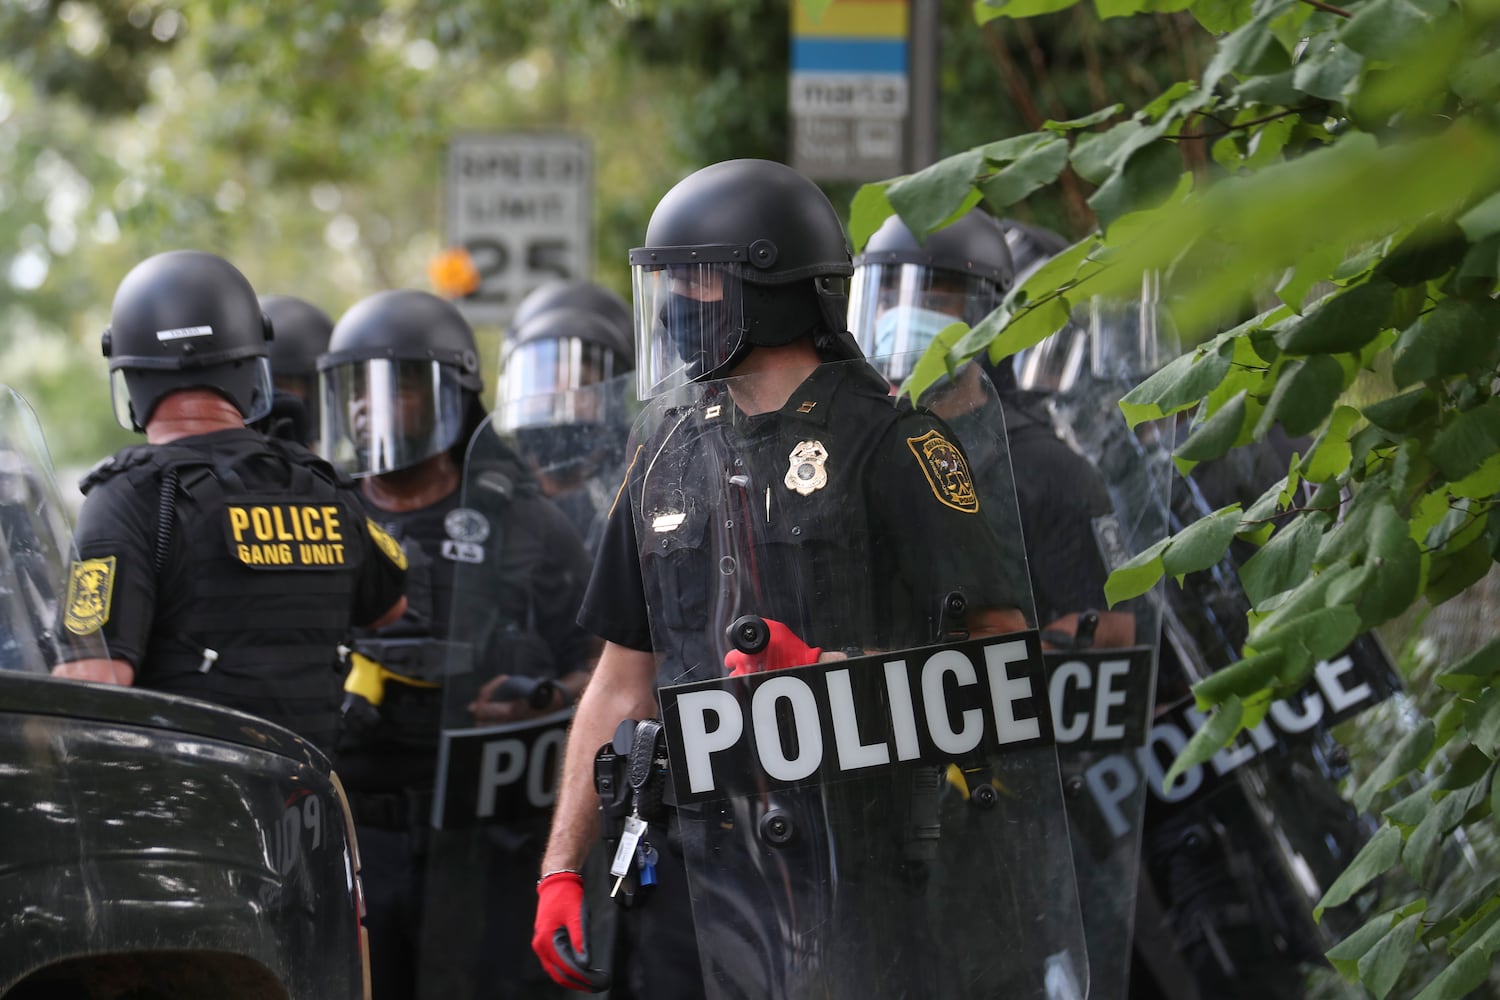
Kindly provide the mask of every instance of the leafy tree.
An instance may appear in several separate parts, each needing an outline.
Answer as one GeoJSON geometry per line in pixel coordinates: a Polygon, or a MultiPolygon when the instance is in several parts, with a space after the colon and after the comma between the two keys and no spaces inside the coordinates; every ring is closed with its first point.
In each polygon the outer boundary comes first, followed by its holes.
{"type": "MultiPolygon", "coordinates": [[[[1216,564],[1235,538],[1261,546],[1239,574],[1254,607],[1242,660],[1194,688],[1201,707],[1215,712],[1176,764],[1177,771],[1203,760],[1306,681],[1315,662],[1417,606],[1446,602],[1484,578],[1500,552],[1500,518],[1490,517],[1500,486],[1500,307],[1495,298],[1500,259],[1500,6],[1489,0],[1363,0],[1343,6],[1312,0],[1094,0],[1102,19],[1185,9],[1216,41],[1204,69],[1134,108],[1116,105],[957,153],[918,173],[862,188],[850,222],[860,243],[894,210],[916,231],[929,231],[982,200],[1001,215],[1072,170],[1089,188],[1094,231],[1015,288],[998,311],[956,341],[941,341],[914,378],[915,388],[982,350],[998,358],[1039,342],[1089,295],[1130,296],[1152,274],[1188,347],[1121,404],[1132,422],[1191,412],[1193,428],[1175,452],[1183,471],[1281,428],[1315,442],[1256,503],[1228,507],[1149,549],[1111,576],[1111,599],[1140,595],[1164,575],[1178,577],[1216,564]],[[1301,483],[1315,488],[1310,503],[1292,506],[1301,483]]],[[[1319,910],[1344,905],[1380,877],[1410,876],[1409,895],[1377,913],[1329,954],[1339,970],[1380,998],[1410,987],[1421,1000],[1460,998],[1487,981],[1500,940],[1500,883],[1489,881],[1452,900],[1435,892],[1444,841],[1491,838],[1500,804],[1500,639],[1437,671],[1433,714],[1402,737],[1352,794],[1356,806],[1378,810],[1385,823],[1323,899],[1319,910]],[[1439,972],[1412,962],[1425,950],[1444,956],[1439,972]]],[[[1078,0],[981,0],[972,8],[979,24],[1072,9],[1078,0]]]]}

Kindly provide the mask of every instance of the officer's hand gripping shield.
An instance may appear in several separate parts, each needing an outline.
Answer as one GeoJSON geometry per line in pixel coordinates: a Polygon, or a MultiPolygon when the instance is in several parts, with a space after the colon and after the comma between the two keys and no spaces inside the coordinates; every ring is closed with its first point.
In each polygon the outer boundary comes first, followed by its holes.
{"type": "Polygon", "coordinates": [[[77,560],[66,506],[62,500],[37,418],[26,401],[8,387],[0,384],[0,669],[44,673],[64,659],[109,659],[100,627],[109,615],[108,601],[114,568],[110,560],[77,560]]]}
{"type": "Polygon", "coordinates": [[[548,979],[530,949],[537,866],[551,816],[565,738],[574,711],[554,680],[582,664],[560,664],[528,619],[550,598],[531,591],[525,607],[498,597],[505,588],[546,588],[550,581],[529,581],[521,555],[534,541],[510,511],[524,466],[583,536],[597,532],[620,480],[632,375],[562,393],[542,394],[489,417],[472,437],[466,455],[460,504],[447,520],[446,554],[455,561],[449,640],[472,651],[472,670],[447,677],[425,895],[418,996],[445,1000],[497,996],[566,996],[548,979]]]}
{"type": "Polygon", "coordinates": [[[1021,510],[1048,650],[1049,679],[1091,972],[1091,997],[1107,1000],[1125,997],[1128,990],[1144,813],[1152,782],[1159,786],[1174,754],[1149,746],[1160,631],[1162,588],[1111,609],[1101,589],[1108,574],[1170,533],[1167,511],[1172,477],[1172,426],[1167,420],[1130,428],[1119,407],[1120,398],[1157,367],[1161,346],[1157,304],[1149,281],[1138,300],[1090,300],[1076,310],[1072,322],[1022,357],[1018,366],[1022,390],[1004,394],[1018,477],[1043,476],[1021,510]]]}
{"type": "Polygon", "coordinates": [[[708,997],[1083,997],[1087,970],[1041,653],[1020,545],[1000,546],[991,525],[1016,523],[999,403],[983,380],[946,421],[893,400],[883,379],[864,362],[822,365],[804,382],[778,371],[764,377],[695,384],[653,400],[633,436],[629,492],[655,651],[675,804],[614,860],[628,880],[659,883],[639,901],[643,917],[669,893],[688,893],[708,997]],[[969,455],[993,456],[1007,475],[981,483],[971,474],[969,455]],[[758,644],[768,636],[782,659],[758,644]],[[764,671],[788,660],[808,665],[764,671]]]}

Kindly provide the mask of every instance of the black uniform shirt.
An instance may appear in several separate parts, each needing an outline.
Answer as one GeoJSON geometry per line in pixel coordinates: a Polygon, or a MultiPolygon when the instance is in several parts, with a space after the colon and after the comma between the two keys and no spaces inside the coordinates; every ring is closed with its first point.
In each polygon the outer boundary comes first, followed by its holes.
{"type": "Polygon", "coordinates": [[[747,417],[722,390],[687,410],[669,413],[661,428],[637,451],[609,521],[579,621],[592,632],[620,645],[664,654],[666,680],[698,679],[722,674],[723,630],[738,615],[753,613],[782,621],[812,646],[892,648],[937,641],[941,601],[949,591],[962,591],[972,607],[1017,607],[1017,596],[996,571],[998,552],[962,454],[947,426],[930,414],[893,404],[881,380],[859,365],[829,364],[812,373],[779,411],[747,417]]]}
{"type": "MultiPolygon", "coordinates": [[[[168,445],[127,448],[89,489],[77,523],[79,558],[74,565],[64,615],[64,634],[103,635],[110,657],[133,665],[137,685],[192,695],[262,715],[327,747],[340,687],[336,647],[351,625],[376,619],[401,597],[405,562],[389,538],[372,536],[356,494],[333,481],[331,470],[299,445],[273,442],[251,429],[234,429],[181,439],[168,445]],[[175,505],[163,528],[161,459],[180,463],[175,505]]],[[[91,655],[80,643],[72,658],[91,655]]]]}
{"type": "MultiPolygon", "coordinates": [[[[543,496],[517,464],[494,468],[499,478],[483,481],[470,469],[467,506],[461,505],[458,491],[428,508],[406,512],[371,511],[373,517],[402,542],[410,561],[407,614],[372,638],[378,640],[450,640],[471,645],[473,672],[449,690],[446,705],[440,691],[387,682],[380,728],[370,733],[345,733],[340,740],[338,763],[341,777],[350,790],[379,791],[432,786],[440,726],[471,723],[466,707],[478,685],[499,673],[555,678],[587,666],[593,642],[574,620],[590,567],[581,541],[563,513],[543,496]],[[486,482],[505,487],[499,494],[485,486],[486,482]]],[[[402,673],[403,664],[392,661],[383,665],[402,673]]]]}

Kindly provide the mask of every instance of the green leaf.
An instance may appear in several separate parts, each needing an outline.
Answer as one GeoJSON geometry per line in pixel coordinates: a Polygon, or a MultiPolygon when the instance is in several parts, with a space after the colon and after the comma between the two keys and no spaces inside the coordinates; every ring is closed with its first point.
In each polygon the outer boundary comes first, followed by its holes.
{"type": "MultiPolygon", "coordinates": [[[[1376,269],[1376,273],[1399,286],[1420,286],[1445,274],[1461,261],[1467,249],[1468,243],[1461,229],[1451,221],[1445,219],[1427,222],[1420,225],[1393,247],[1376,269]]],[[[1419,306],[1425,304],[1425,288],[1414,288],[1419,306]]]]}
{"type": "Polygon", "coordinates": [[[974,180],[984,167],[985,155],[983,149],[975,148],[943,159],[916,173],[894,181],[885,191],[891,205],[919,240],[938,228],[957,212],[974,191],[974,180]]]}
{"type": "Polygon", "coordinates": [[[918,399],[929,388],[941,379],[951,376],[953,372],[948,350],[970,329],[962,321],[952,323],[940,331],[925,351],[902,386],[902,392],[910,395],[913,400],[918,399]]]}
{"type": "Polygon", "coordinates": [[[1339,906],[1348,901],[1373,880],[1388,871],[1396,862],[1399,857],[1402,841],[1400,831],[1393,826],[1384,826],[1370,839],[1324,894],[1314,909],[1314,919],[1319,922],[1327,909],[1339,906]]]}
{"type": "Polygon", "coordinates": [[[1405,735],[1358,787],[1351,800],[1360,813],[1368,811],[1376,795],[1399,782],[1410,772],[1422,766],[1434,746],[1436,732],[1432,720],[1424,720],[1414,729],[1405,735]]]}
{"type": "Polygon", "coordinates": [[[1286,651],[1289,658],[1298,647],[1310,653],[1315,661],[1333,658],[1346,648],[1363,629],[1359,615],[1349,605],[1337,605],[1314,610],[1304,615],[1285,621],[1278,621],[1273,629],[1253,628],[1246,645],[1262,652],[1277,648],[1286,651]]]}
{"type": "Polygon", "coordinates": [[[1239,575],[1247,597],[1253,607],[1259,608],[1273,595],[1289,590],[1307,578],[1322,537],[1322,525],[1313,517],[1301,516],[1272,536],[1270,541],[1241,565],[1239,575]]]}
{"type": "Polygon", "coordinates": [[[1495,192],[1458,218],[1457,223],[1471,242],[1476,242],[1500,232],[1500,192],[1495,192]]]}
{"type": "Polygon", "coordinates": [[[1126,394],[1120,404],[1132,426],[1143,420],[1154,419],[1177,412],[1201,400],[1224,379],[1232,364],[1231,352],[1218,349],[1201,348],[1181,355],[1159,369],[1126,394]]]}
{"type": "Polygon", "coordinates": [[[1449,297],[1402,334],[1396,345],[1392,373],[1396,386],[1403,387],[1429,379],[1467,373],[1493,349],[1496,329],[1500,329],[1500,304],[1487,300],[1482,304],[1449,297]]]}
{"type": "Polygon", "coordinates": [[[1362,926],[1325,953],[1330,962],[1347,981],[1355,982],[1359,975],[1359,960],[1380,942],[1401,919],[1400,911],[1391,910],[1371,918],[1362,926]]]}
{"type": "Polygon", "coordinates": [[[1180,470],[1183,462],[1194,463],[1211,460],[1222,456],[1234,446],[1238,439],[1245,422],[1247,393],[1242,390],[1204,422],[1192,430],[1189,436],[1173,453],[1178,460],[1180,470]]]}
{"type": "Polygon", "coordinates": [[[1487,930],[1484,935],[1467,948],[1417,995],[1416,1000],[1461,1000],[1484,983],[1489,976],[1493,956],[1500,947],[1500,923],[1496,923],[1487,930]]]}
{"type": "Polygon", "coordinates": [[[1366,405],[1362,411],[1365,418],[1378,427],[1397,433],[1405,433],[1417,425],[1433,419],[1438,416],[1438,403],[1430,390],[1423,388],[1411,391],[1366,405]]]}
{"type": "Polygon", "coordinates": [[[1002,4],[993,5],[987,0],[976,0],[973,9],[976,23],[981,26],[998,17],[1027,18],[1064,10],[1076,4],[1079,0],[1008,0],[1002,4]]]}
{"type": "Polygon", "coordinates": [[[1309,96],[1337,102],[1344,101],[1353,83],[1358,77],[1364,65],[1364,56],[1331,38],[1326,40],[1318,51],[1305,52],[1295,70],[1293,80],[1296,87],[1309,96]]]}
{"type": "Polygon", "coordinates": [[[1233,74],[1262,74],[1273,73],[1286,69],[1288,65],[1287,56],[1271,29],[1271,22],[1291,6],[1285,2],[1273,2],[1265,5],[1255,17],[1220,40],[1218,47],[1203,76],[1201,85],[1204,90],[1211,90],[1223,77],[1233,74]]]}
{"type": "Polygon", "coordinates": [[[1494,234],[1483,239],[1470,246],[1451,281],[1454,293],[1469,296],[1487,295],[1493,288],[1500,273],[1500,234],[1494,234]]]}
{"type": "Polygon", "coordinates": [[[1262,437],[1278,421],[1293,438],[1315,430],[1331,412],[1344,387],[1344,370],[1335,359],[1327,355],[1317,354],[1289,364],[1281,371],[1256,431],[1256,437],[1262,437]]]}
{"type": "Polygon", "coordinates": [[[1066,301],[1060,297],[1055,297],[1025,309],[1010,319],[990,346],[990,358],[995,361],[1035,345],[1064,327],[1069,319],[1069,311],[1066,301]]]}
{"type": "Polygon", "coordinates": [[[1355,15],[1345,26],[1340,36],[1343,44],[1368,58],[1382,60],[1391,60],[1406,54],[1414,38],[1421,37],[1432,21],[1428,15],[1408,0],[1371,0],[1359,7],[1355,15]]]}
{"type": "Polygon", "coordinates": [[[1408,963],[1414,949],[1417,933],[1422,923],[1422,914],[1413,914],[1400,921],[1371,948],[1359,961],[1357,965],[1361,981],[1381,1000],[1388,995],[1408,963]]]}
{"type": "Polygon", "coordinates": [[[1482,693],[1476,701],[1465,707],[1465,724],[1472,742],[1476,747],[1492,760],[1500,754],[1500,688],[1492,687],[1482,693]]]}
{"type": "Polygon", "coordinates": [[[1280,649],[1245,657],[1218,671],[1194,685],[1192,689],[1199,707],[1205,709],[1224,702],[1230,697],[1249,698],[1273,686],[1286,660],[1280,649]]]}
{"type": "Polygon", "coordinates": [[[1104,181],[1087,201],[1098,217],[1100,228],[1107,232],[1110,224],[1123,215],[1159,205],[1173,189],[1184,172],[1181,151],[1171,142],[1160,140],[1151,143],[1136,151],[1117,172],[1104,181]]]}
{"type": "Polygon", "coordinates": [[[1239,698],[1231,696],[1220,705],[1218,710],[1195,732],[1182,751],[1172,763],[1162,782],[1162,789],[1169,789],[1179,776],[1191,768],[1209,760],[1232,739],[1239,730],[1243,716],[1243,706],[1239,698]]]}
{"type": "Polygon", "coordinates": [[[1116,124],[1102,133],[1091,133],[1078,138],[1070,158],[1071,164],[1078,175],[1093,184],[1102,184],[1114,171],[1114,159],[1118,151],[1137,139],[1147,128],[1142,123],[1133,119],[1116,124]]]}
{"type": "Polygon", "coordinates": [[[1482,404],[1459,414],[1436,434],[1428,451],[1428,456],[1441,473],[1450,481],[1458,481],[1475,472],[1500,446],[1500,398],[1491,398],[1482,404]]]}
{"type": "Polygon", "coordinates": [[[1283,351],[1295,355],[1305,355],[1357,351],[1387,326],[1393,304],[1394,286],[1386,281],[1373,279],[1342,293],[1326,298],[1300,320],[1288,326],[1276,336],[1276,341],[1283,351]]]}
{"type": "Polygon", "coordinates": [[[1434,808],[1425,816],[1408,838],[1402,854],[1403,864],[1419,882],[1428,884],[1445,838],[1463,819],[1470,809],[1488,798],[1489,782],[1487,773],[1484,779],[1466,788],[1455,790],[1436,800],[1434,808]]]}
{"type": "Polygon", "coordinates": [[[1069,143],[1058,137],[1049,142],[1039,143],[1013,162],[982,183],[980,187],[984,200],[1000,213],[1037,190],[1053,182],[1068,163],[1069,143]]]}
{"type": "Polygon", "coordinates": [[[851,202],[849,229],[851,241],[856,252],[862,250],[868,240],[894,211],[886,195],[887,182],[863,184],[857,192],[851,202]]]}
{"type": "MultiPolygon", "coordinates": [[[[1426,587],[1422,595],[1430,605],[1436,606],[1460,594],[1487,575],[1493,562],[1490,554],[1488,538],[1481,536],[1452,553],[1433,554],[1426,587]]],[[[1500,469],[1500,460],[1495,465],[1500,469]]]]}
{"type": "Polygon", "coordinates": [[[1158,541],[1110,573],[1105,585],[1105,596],[1110,607],[1145,593],[1163,576],[1162,555],[1172,539],[1166,538],[1158,541]]]}
{"type": "Polygon", "coordinates": [[[1123,111],[1125,105],[1117,103],[1082,117],[1059,121],[1049,119],[1042,124],[1044,129],[1060,134],[1085,129],[1104,122],[1123,111]]]}
{"type": "Polygon", "coordinates": [[[1223,35],[1232,31],[1245,23],[1251,17],[1253,9],[1253,0],[1199,0],[1189,8],[1194,17],[1211,35],[1223,35]]]}
{"type": "Polygon", "coordinates": [[[1194,522],[1172,537],[1162,557],[1163,568],[1166,573],[1178,577],[1213,566],[1223,557],[1238,528],[1241,511],[1240,504],[1234,503],[1194,522]]]}
{"type": "Polygon", "coordinates": [[[1472,696],[1485,688],[1500,675],[1500,639],[1493,639],[1436,677],[1435,681],[1439,687],[1472,696]]]}
{"type": "Polygon", "coordinates": [[[1316,440],[1301,464],[1302,473],[1309,481],[1321,483],[1332,480],[1338,473],[1349,467],[1351,456],[1349,441],[1349,432],[1359,418],[1360,413],[1351,406],[1338,406],[1330,417],[1327,425],[1316,440]]]}

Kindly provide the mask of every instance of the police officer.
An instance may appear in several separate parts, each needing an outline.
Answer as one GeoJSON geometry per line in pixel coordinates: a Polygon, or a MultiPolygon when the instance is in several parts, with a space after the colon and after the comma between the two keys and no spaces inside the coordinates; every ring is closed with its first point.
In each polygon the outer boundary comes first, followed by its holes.
{"type": "MultiPolygon", "coordinates": [[[[636,452],[608,524],[579,621],[607,641],[596,674],[575,715],[541,880],[533,946],[555,980],[578,990],[598,987],[581,927],[582,863],[598,833],[593,757],[623,719],[648,719],[657,713],[653,690],[660,675],[691,680],[840,658],[854,648],[893,648],[930,640],[942,588],[969,587],[969,628],[976,636],[1025,627],[1014,596],[995,584],[993,546],[940,541],[988,537],[959,452],[935,417],[892,404],[884,380],[865,364],[845,325],[850,255],[838,217],[820,189],[790,167],[767,161],[737,159],[702,168],[673,187],[653,211],[643,248],[632,250],[639,390],[643,400],[686,383],[728,379],[723,388],[678,411],[636,452]],[[770,643],[760,654],[732,650],[722,659],[704,636],[723,563],[705,558],[693,536],[667,538],[695,515],[691,497],[656,495],[650,482],[665,471],[666,491],[716,488],[708,463],[715,441],[726,442],[746,501],[741,530],[785,534],[784,542],[763,547],[777,563],[760,567],[756,611],[768,620],[770,643]],[[850,620],[829,622],[813,592],[856,611],[850,620]],[[636,542],[641,530],[665,533],[649,555],[636,542]],[[926,457],[914,441],[934,445],[926,457]]],[[[640,996],[702,996],[704,985],[682,871],[669,846],[662,849],[656,889],[640,910],[642,959],[632,985],[640,996]]]]}
{"type": "MultiPolygon", "coordinates": [[[[358,479],[368,508],[404,548],[411,563],[408,613],[391,627],[357,636],[352,645],[356,673],[351,675],[351,709],[336,760],[353,808],[361,844],[375,998],[386,1000],[415,996],[423,904],[422,877],[445,693],[458,655],[463,676],[486,681],[470,710],[485,722],[518,721],[562,708],[576,698],[586,682],[594,644],[573,621],[588,571],[588,559],[575,532],[513,453],[497,452],[492,467],[471,470],[469,506],[461,503],[465,449],[486,415],[479,396],[482,383],[473,331],[454,304],[426,292],[396,289],[362,299],[341,316],[318,363],[324,388],[323,439],[335,463],[358,479]],[[550,701],[544,704],[493,697],[512,675],[549,679],[550,701]],[[461,645],[449,642],[452,622],[493,621],[484,638],[461,645]],[[458,567],[479,572],[480,583],[454,588],[458,567]],[[355,675],[374,671],[384,682],[360,689],[355,675]]],[[[489,958],[505,971],[490,984],[495,996],[512,996],[530,974],[543,978],[525,946],[529,879],[539,844],[511,865],[519,882],[494,889],[498,925],[486,930],[489,958]]]]}
{"type": "MultiPolygon", "coordinates": [[[[1108,574],[1095,543],[1094,520],[1112,515],[1108,493],[1097,471],[1057,437],[1041,394],[1020,392],[1009,357],[996,365],[985,356],[960,368],[950,381],[935,388],[923,399],[938,415],[966,412],[953,420],[957,432],[974,416],[968,407],[989,397],[977,384],[988,376],[1003,406],[1008,456],[998,449],[969,448],[975,481],[1003,496],[1015,492],[1017,505],[990,504],[991,516],[1005,518],[1018,508],[1021,531],[1001,521],[994,528],[1001,541],[1022,537],[1043,639],[1054,645],[1070,645],[1082,614],[1093,615],[1095,640],[1100,646],[1123,647],[1134,642],[1134,622],[1130,613],[1105,610],[1103,587],[1108,574]]],[[[874,233],[855,262],[850,319],[856,337],[893,385],[900,385],[937,334],[957,321],[974,327],[999,306],[1019,274],[1026,275],[1067,244],[1058,235],[996,219],[978,207],[920,241],[895,214],[874,233]]]]}
{"type": "Polygon", "coordinates": [[[267,438],[245,425],[266,415],[272,398],[266,348],[273,332],[248,281],[229,262],[208,253],[175,251],[150,258],[129,271],[116,292],[102,350],[109,361],[116,416],[124,427],[145,432],[148,444],[124,449],[92,471],[81,484],[85,494],[63,620],[65,632],[83,638],[103,634],[111,657],[78,656],[56,668],[58,676],[159,689],[228,705],[284,725],[325,749],[331,748],[341,692],[337,645],[352,625],[392,622],[404,611],[404,560],[392,540],[365,518],[357,496],[343,486],[331,468],[301,447],[267,438]]]}
{"type": "Polygon", "coordinates": [[[334,323],[325,312],[304,299],[286,295],[264,295],[260,297],[261,307],[277,332],[269,351],[274,390],[273,409],[264,422],[269,431],[316,449],[320,419],[316,358],[326,350],[334,323]]]}
{"type": "Polygon", "coordinates": [[[514,436],[522,453],[531,464],[545,493],[564,510],[592,551],[596,546],[618,479],[628,425],[626,383],[635,366],[632,322],[627,307],[611,292],[588,282],[573,282],[561,289],[546,285],[523,301],[518,311],[523,317],[507,340],[496,404],[496,425],[514,436]],[[541,307],[533,300],[543,295],[541,307]]]}

